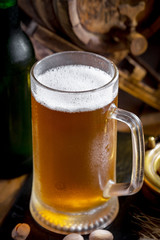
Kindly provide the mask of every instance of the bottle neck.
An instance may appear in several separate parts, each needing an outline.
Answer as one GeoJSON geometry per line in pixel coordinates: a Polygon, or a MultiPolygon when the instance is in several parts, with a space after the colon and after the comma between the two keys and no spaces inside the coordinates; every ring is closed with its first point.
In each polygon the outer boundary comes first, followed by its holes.
{"type": "Polygon", "coordinates": [[[15,0],[9,0],[4,3],[7,4],[8,3],[12,4],[10,3],[14,4],[10,6],[5,8],[2,8],[1,5],[3,1],[1,0],[0,1],[0,29],[1,29],[3,34],[5,35],[6,34],[12,30],[19,28],[20,24],[19,14],[18,7],[15,0]]]}

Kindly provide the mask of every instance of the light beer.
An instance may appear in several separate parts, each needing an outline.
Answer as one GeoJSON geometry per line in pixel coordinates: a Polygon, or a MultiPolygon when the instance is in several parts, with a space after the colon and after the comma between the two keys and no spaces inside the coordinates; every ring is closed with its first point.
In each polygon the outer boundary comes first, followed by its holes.
{"type": "MultiPolygon", "coordinates": [[[[103,88],[106,82],[111,80],[106,73],[94,68],[82,66],[66,66],[58,68],[55,72],[53,70],[39,77],[40,84],[46,84],[61,91],[63,90],[62,84],[67,85],[63,88],[68,91],[82,91],[82,98],[76,98],[72,99],[72,106],[68,98],[64,99],[64,106],[58,107],[54,106],[53,100],[42,92],[36,95],[32,91],[32,109],[33,143],[34,172],[33,191],[32,202],[44,205],[52,211],[67,212],[73,213],[82,212],[87,212],[106,203],[107,199],[103,199],[103,189],[109,179],[115,180],[116,134],[116,121],[113,119],[108,119],[108,109],[112,103],[117,104],[117,97],[111,99],[112,93],[108,96],[101,92],[94,100],[93,106],[90,101],[94,96],[88,91],[97,87],[103,88]],[[83,94],[90,95],[85,102],[81,101],[83,98],[83,94]],[[87,75],[87,79],[83,79],[83,75],[87,75]],[[96,105],[99,101],[100,105],[96,105]],[[54,85],[56,81],[57,86],[54,85]]],[[[43,209],[41,215],[47,215],[43,209]]],[[[67,94],[73,94],[73,92],[67,94]]]]}
{"type": "Polygon", "coordinates": [[[30,203],[30,210],[33,217],[41,226],[51,231],[63,234],[74,233],[88,234],[92,231],[98,228],[103,228],[110,225],[117,215],[119,209],[118,196],[130,195],[137,192],[143,183],[144,144],[142,124],[138,117],[131,113],[117,107],[118,91],[118,70],[112,62],[104,57],[90,52],[74,51],[67,51],[48,56],[36,63],[31,70],[32,114],[33,158],[34,165],[32,191],[30,203]],[[132,139],[132,169],[130,183],[122,182],[116,184],[116,158],[117,132],[116,121],[121,121],[130,127],[132,139]]]}

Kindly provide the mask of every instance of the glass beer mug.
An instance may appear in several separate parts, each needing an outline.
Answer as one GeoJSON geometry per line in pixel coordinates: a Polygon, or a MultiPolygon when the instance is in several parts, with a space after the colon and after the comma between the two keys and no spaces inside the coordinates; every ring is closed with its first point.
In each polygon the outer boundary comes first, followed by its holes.
{"type": "Polygon", "coordinates": [[[144,144],[142,126],[138,117],[131,113],[117,108],[118,88],[118,71],[115,65],[109,60],[96,54],[85,52],[62,52],[47,57],[36,63],[31,70],[32,114],[33,156],[33,162],[34,166],[32,191],[30,203],[30,210],[33,217],[40,225],[49,230],[59,233],[66,234],[72,232],[78,232],[82,234],[87,234],[95,229],[108,226],[115,218],[118,212],[119,207],[118,202],[118,196],[126,195],[130,195],[137,192],[142,187],[143,178],[144,144]],[[133,155],[131,179],[130,183],[116,183],[116,156],[117,134],[117,120],[121,121],[127,124],[131,130],[133,155]]]}

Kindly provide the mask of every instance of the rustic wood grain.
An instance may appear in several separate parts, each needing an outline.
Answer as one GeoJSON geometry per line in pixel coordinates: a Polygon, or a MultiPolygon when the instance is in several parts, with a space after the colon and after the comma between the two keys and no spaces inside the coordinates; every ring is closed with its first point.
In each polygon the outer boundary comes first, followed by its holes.
{"type": "Polygon", "coordinates": [[[19,177],[18,178],[6,180],[0,180],[0,224],[1,224],[11,207],[16,199],[17,195],[21,188],[27,176],[25,175],[19,177]]]}
{"type": "Polygon", "coordinates": [[[63,38],[52,32],[41,26],[38,26],[36,31],[33,36],[34,39],[38,41],[42,44],[46,46],[48,48],[54,51],[55,52],[67,51],[71,50],[70,51],[74,50],[75,51],[82,50],[82,49],[71,43],[63,38]]]}
{"type": "Polygon", "coordinates": [[[61,36],[87,51],[91,51],[112,56],[114,52],[119,53],[119,57],[121,60],[121,52],[124,56],[124,49],[127,56],[130,51],[133,54],[138,55],[142,54],[147,49],[147,40],[143,37],[141,33],[137,33],[137,28],[138,24],[148,17],[151,12],[151,8],[154,4],[153,0],[148,4],[148,0],[139,1],[131,0],[124,0],[120,1],[114,0],[110,1],[94,0],[53,0],[30,0],[28,5],[28,0],[19,0],[19,6],[34,20],[42,26],[61,36]]]}
{"type": "Polygon", "coordinates": [[[139,85],[134,83],[132,80],[133,79],[129,77],[122,72],[120,70],[120,81],[119,85],[121,89],[127,92],[133,96],[140,99],[141,100],[151,106],[159,110],[160,110],[160,95],[159,95],[155,93],[159,90],[155,90],[151,88],[145,84],[141,83],[141,81],[139,85]]]}

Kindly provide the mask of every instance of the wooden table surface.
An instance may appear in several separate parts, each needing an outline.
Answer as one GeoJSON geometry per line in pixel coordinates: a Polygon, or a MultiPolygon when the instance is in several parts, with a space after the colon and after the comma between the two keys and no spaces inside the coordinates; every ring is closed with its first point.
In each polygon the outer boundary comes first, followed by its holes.
{"type": "MultiPolygon", "coordinates": [[[[31,226],[31,230],[30,234],[26,240],[61,240],[64,236],[59,234],[51,233],[43,229],[35,222],[31,216],[29,209],[29,202],[31,190],[32,178],[32,174],[28,174],[14,179],[8,180],[0,180],[0,239],[11,240],[11,232],[14,227],[17,223],[23,222],[27,223],[31,226]]],[[[120,207],[119,214],[112,224],[106,229],[110,230],[114,236],[114,240],[131,240],[142,239],[147,240],[156,239],[160,239],[160,207],[154,209],[155,206],[144,195],[143,187],[142,190],[137,194],[127,197],[119,197],[120,207]]],[[[118,181],[123,182],[124,180],[128,181],[129,179],[128,173],[126,174],[130,168],[130,161],[127,159],[130,158],[131,152],[131,143],[130,136],[126,133],[120,133],[118,136],[118,153],[117,158],[119,161],[117,165],[117,175],[118,181]]],[[[87,234],[83,239],[88,240],[87,234]]]]}
{"type": "Polygon", "coordinates": [[[8,213],[10,209],[14,203],[17,197],[20,190],[26,179],[27,175],[25,175],[12,179],[7,180],[3,179],[0,180],[0,224],[2,223],[5,217],[8,213]]]}

